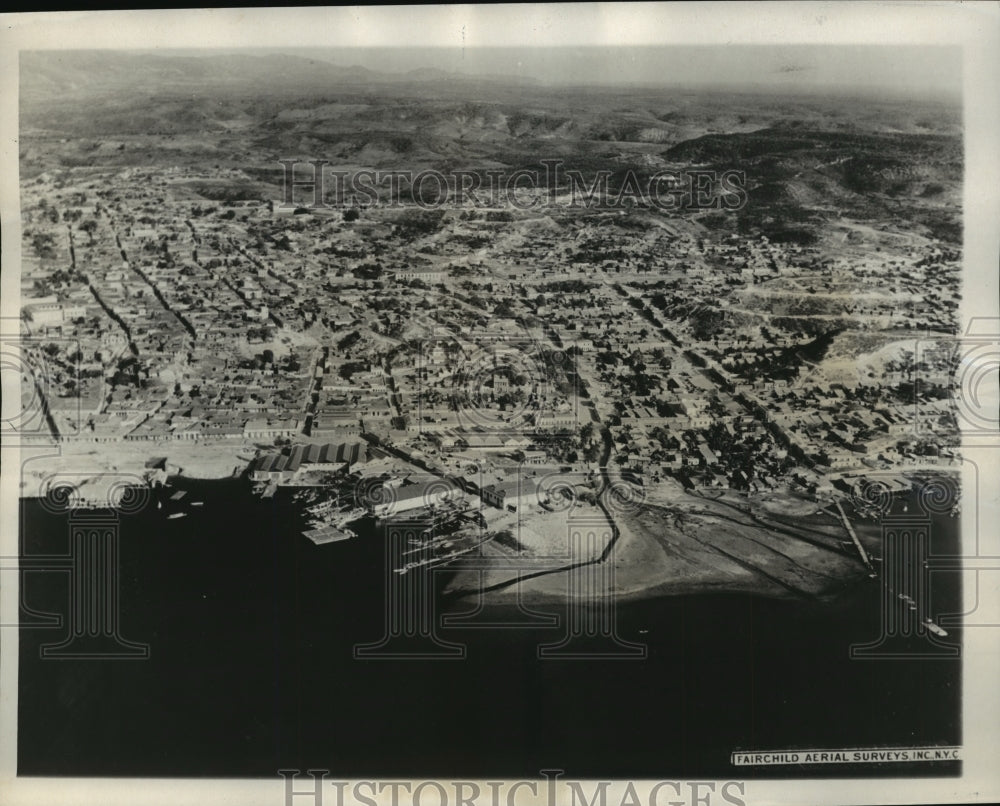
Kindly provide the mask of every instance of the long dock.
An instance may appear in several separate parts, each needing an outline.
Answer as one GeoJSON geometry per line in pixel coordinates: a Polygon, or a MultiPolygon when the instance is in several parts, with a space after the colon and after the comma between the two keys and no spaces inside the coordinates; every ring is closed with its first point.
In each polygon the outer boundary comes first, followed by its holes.
{"type": "Polygon", "coordinates": [[[870,559],[847,516],[843,509],[839,499],[835,499],[835,504],[843,524],[857,549],[862,560],[869,570],[873,573],[875,572],[870,559]]]}

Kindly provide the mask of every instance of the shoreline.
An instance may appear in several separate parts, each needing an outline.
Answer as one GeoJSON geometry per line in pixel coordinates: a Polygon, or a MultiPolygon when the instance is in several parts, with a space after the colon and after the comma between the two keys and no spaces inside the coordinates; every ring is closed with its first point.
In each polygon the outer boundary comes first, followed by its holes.
{"type": "MultiPolygon", "coordinates": [[[[820,504],[801,497],[766,495],[750,499],[724,495],[713,499],[689,495],[680,506],[651,504],[634,513],[615,519],[620,534],[610,557],[603,562],[614,564],[599,574],[605,587],[584,593],[587,575],[593,578],[596,561],[574,568],[555,569],[518,581],[515,573],[485,571],[477,590],[476,579],[459,571],[449,582],[445,597],[457,600],[479,600],[484,607],[573,601],[597,605],[610,599],[624,603],[663,597],[707,593],[759,595],[769,598],[810,602],[834,599],[872,579],[872,573],[859,556],[841,522],[820,504]]],[[[852,509],[850,519],[866,551],[880,555],[882,529],[878,522],[857,516],[852,509]]]]}
{"type": "Polygon", "coordinates": [[[18,482],[19,498],[39,497],[44,483],[64,480],[81,488],[101,478],[117,476],[118,482],[132,483],[143,482],[150,471],[149,462],[158,459],[165,460],[164,477],[189,479],[195,481],[214,481],[237,477],[246,471],[252,460],[244,457],[259,448],[252,441],[241,441],[223,445],[216,442],[115,443],[112,450],[105,444],[69,441],[42,445],[21,446],[20,476],[18,482]]]}
{"type": "MultiPolygon", "coordinates": [[[[617,593],[599,599],[567,596],[549,592],[523,591],[518,595],[515,585],[503,590],[488,592],[478,600],[479,606],[485,611],[496,610],[500,611],[516,608],[519,603],[526,606],[565,605],[572,601],[584,608],[603,608],[611,601],[616,608],[655,601],[705,596],[710,597],[718,596],[749,597],[784,602],[799,602],[805,604],[823,604],[839,601],[842,597],[862,590],[868,582],[875,583],[866,574],[845,578],[838,584],[814,596],[807,602],[788,592],[749,584],[740,586],[721,581],[717,583],[700,583],[667,581],[651,584],[640,589],[617,593]]],[[[472,590],[449,592],[444,595],[445,604],[468,604],[477,601],[478,593],[472,590]]]]}
{"type": "MultiPolygon", "coordinates": [[[[706,594],[763,596],[771,599],[813,601],[831,600],[863,583],[870,575],[855,551],[846,545],[847,535],[841,523],[822,504],[798,495],[773,493],[751,496],[724,493],[716,497],[686,493],[644,504],[635,511],[615,514],[618,535],[611,553],[604,561],[580,559],[570,568],[568,562],[524,572],[484,569],[452,571],[442,596],[454,603],[479,600],[482,606],[506,607],[518,604],[564,604],[569,601],[598,605],[612,599],[622,604],[659,598],[706,594]],[[595,574],[594,565],[605,565],[605,570],[595,574]],[[526,572],[532,577],[518,580],[526,572]]],[[[235,454],[249,449],[235,446],[213,466],[183,465],[167,479],[198,484],[239,480],[232,472],[219,472],[219,467],[247,467],[235,454]]],[[[144,455],[106,457],[109,469],[95,471],[91,462],[87,480],[105,476],[120,483],[122,473],[141,479],[144,455]]],[[[880,545],[879,523],[856,516],[852,510],[850,518],[866,549],[877,553],[880,545]]],[[[48,470],[66,474],[78,460],[92,458],[88,452],[42,456],[48,470]]],[[[194,458],[208,446],[193,444],[186,453],[194,458]]],[[[21,491],[20,499],[37,498],[31,491],[21,491]]],[[[509,562],[510,558],[498,552],[497,563],[509,562]]],[[[77,486],[84,496],[86,481],[77,486]]]]}
{"type": "MultiPolygon", "coordinates": [[[[507,608],[516,606],[519,602],[525,605],[565,604],[572,601],[584,607],[599,607],[609,601],[625,605],[657,599],[706,595],[754,596],[775,600],[821,602],[834,600],[872,580],[862,567],[853,573],[849,573],[807,596],[802,596],[776,586],[748,580],[740,583],[720,577],[712,578],[713,569],[706,567],[707,580],[670,580],[650,581],[626,590],[618,590],[598,596],[573,595],[566,590],[560,593],[553,590],[527,589],[523,582],[520,591],[515,581],[503,588],[481,592],[473,589],[451,590],[445,592],[444,597],[447,602],[465,603],[478,601],[483,608],[507,608]]],[[[562,580],[561,585],[565,590],[570,587],[564,576],[572,571],[553,571],[547,576],[562,580]]]]}

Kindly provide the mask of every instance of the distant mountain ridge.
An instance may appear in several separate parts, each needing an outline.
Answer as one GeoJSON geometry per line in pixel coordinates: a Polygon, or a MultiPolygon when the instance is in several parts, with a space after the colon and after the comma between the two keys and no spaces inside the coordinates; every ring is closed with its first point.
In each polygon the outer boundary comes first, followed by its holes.
{"type": "Polygon", "coordinates": [[[192,87],[210,88],[214,86],[275,88],[281,86],[322,88],[327,85],[371,85],[440,82],[461,83],[502,82],[516,84],[538,84],[535,80],[517,76],[469,75],[432,68],[420,68],[401,73],[381,72],[357,65],[343,66],[320,59],[289,54],[220,54],[188,56],[118,51],[25,51],[20,56],[20,92],[30,97],[43,97],[72,92],[111,90],[116,86],[132,88],[148,87],[152,91],[192,87]]]}
{"type": "Polygon", "coordinates": [[[542,158],[563,160],[566,170],[609,171],[614,188],[630,170],[642,181],[660,170],[697,166],[744,173],[750,203],[736,214],[701,217],[703,226],[767,234],[771,238],[807,242],[825,221],[848,215],[908,219],[914,227],[953,242],[961,238],[960,205],[962,169],[961,110],[941,103],[823,97],[760,95],[692,89],[554,86],[508,76],[467,76],[427,66],[404,73],[379,72],[356,64],[342,65],[304,54],[235,52],[200,55],[114,51],[37,51],[21,53],[20,151],[22,176],[59,167],[117,167],[164,164],[230,166],[273,188],[253,191],[250,196],[273,195],[282,175],[279,160],[320,157],[346,170],[469,170],[481,173],[494,168],[540,170],[542,158]]]}

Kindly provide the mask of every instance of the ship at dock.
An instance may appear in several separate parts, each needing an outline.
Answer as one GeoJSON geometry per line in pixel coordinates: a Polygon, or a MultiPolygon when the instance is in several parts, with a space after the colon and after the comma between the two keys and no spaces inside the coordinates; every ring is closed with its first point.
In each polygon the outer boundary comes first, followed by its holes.
{"type": "Polygon", "coordinates": [[[307,519],[306,523],[309,528],[303,530],[303,535],[317,545],[347,540],[357,536],[357,531],[350,527],[367,516],[367,510],[361,507],[354,506],[341,495],[338,494],[331,498],[306,507],[307,519]]]}
{"type": "MultiPolygon", "coordinates": [[[[425,570],[446,565],[451,562],[479,550],[493,539],[496,533],[487,529],[487,524],[480,509],[467,507],[462,501],[447,501],[408,512],[405,517],[406,525],[415,526],[405,541],[396,545],[391,553],[392,570],[398,574],[406,574],[419,569],[425,570]]],[[[400,518],[388,517],[381,521],[390,534],[400,518]]]]}
{"type": "Polygon", "coordinates": [[[929,532],[931,515],[934,511],[955,519],[960,515],[960,489],[956,481],[947,481],[937,474],[927,473],[900,474],[881,474],[875,478],[857,477],[850,488],[852,495],[846,502],[835,496],[826,512],[840,521],[850,539],[841,543],[848,550],[853,547],[872,579],[880,581],[883,591],[883,607],[895,614],[901,625],[918,624],[920,629],[938,638],[949,637],[949,632],[935,621],[930,612],[927,576],[932,563],[926,538],[919,539],[921,519],[927,518],[924,536],[929,532]],[[881,547],[886,557],[870,554],[862,542],[845,508],[849,502],[854,518],[881,522],[887,518],[901,518],[913,527],[908,530],[882,529],[881,547]]]}

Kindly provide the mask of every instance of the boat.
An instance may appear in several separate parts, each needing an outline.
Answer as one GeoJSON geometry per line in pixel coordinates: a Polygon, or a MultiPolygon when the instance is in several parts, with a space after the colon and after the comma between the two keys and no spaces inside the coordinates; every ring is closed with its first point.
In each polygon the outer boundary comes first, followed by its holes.
{"type": "Polygon", "coordinates": [[[325,501],[306,507],[306,511],[313,514],[318,514],[332,509],[337,504],[336,500],[333,499],[325,501]]]}
{"type": "Polygon", "coordinates": [[[420,552],[425,554],[419,559],[408,561],[402,567],[393,569],[396,574],[405,574],[414,569],[419,568],[429,569],[446,564],[474,550],[495,537],[495,533],[489,533],[472,543],[467,543],[463,540],[475,536],[474,531],[470,530],[431,539],[422,546],[404,551],[403,555],[410,555],[420,552]],[[437,553],[443,549],[452,549],[446,553],[437,553]]]}
{"type": "Polygon", "coordinates": [[[181,512],[175,512],[167,516],[167,519],[176,519],[186,517],[187,513],[181,512]]]}
{"type": "Polygon", "coordinates": [[[929,631],[938,636],[945,637],[949,634],[947,631],[938,625],[930,618],[925,618],[923,623],[929,631]]]}
{"type": "Polygon", "coordinates": [[[200,501],[193,501],[192,503],[191,501],[191,506],[203,506],[204,502],[200,501]]]}
{"type": "Polygon", "coordinates": [[[348,511],[336,513],[334,517],[334,524],[337,528],[341,528],[348,523],[358,520],[367,514],[367,509],[360,508],[354,508],[348,511]]]}

